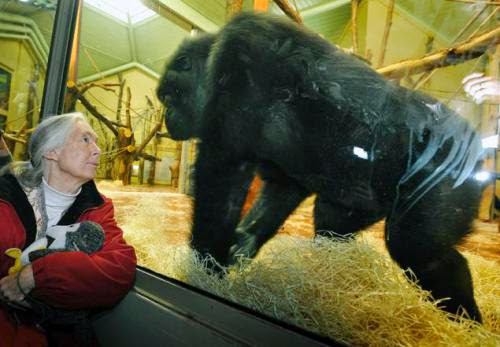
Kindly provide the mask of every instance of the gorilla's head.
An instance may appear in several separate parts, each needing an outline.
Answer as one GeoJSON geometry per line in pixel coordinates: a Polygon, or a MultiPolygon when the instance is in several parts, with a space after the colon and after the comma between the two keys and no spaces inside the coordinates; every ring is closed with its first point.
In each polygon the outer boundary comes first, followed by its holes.
{"type": "Polygon", "coordinates": [[[205,75],[207,62],[211,47],[215,39],[215,35],[209,34],[201,34],[193,38],[189,38],[184,41],[167,64],[159,85],[157,91],[158,98],[166,107],[166,115],[165,119],[167,128],[170,134],[174,140],[186,140],[190,138],[199,136],[199,130],[202,119],[202,113],[206,100],[205,75]]]}

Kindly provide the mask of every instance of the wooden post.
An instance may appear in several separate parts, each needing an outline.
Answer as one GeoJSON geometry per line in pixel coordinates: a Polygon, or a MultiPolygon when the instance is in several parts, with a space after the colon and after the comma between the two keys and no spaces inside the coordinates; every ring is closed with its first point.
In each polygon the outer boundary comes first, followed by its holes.
{"type": "MultiPolygon", "coordinates": [[[[148,176],[147,183],[150,185],[154,185],[155,181],[156,167],[156,160],[152,160],[151,162],[150,160],[150,168],[148,176]]],[[[152,155],[156,157],[157,156],[158,146],[158,136],[155,136],[152,145],[153,153],[152,155]]]]}
{"type": "Polygon", "coordinates": [[[182,144],[180,163],[179,176],[178,188],[178,192],[185,194],[187,194],[189,189],[188,183],[189,179],[190,171],[189,155],[191,151],[191,148],[193,144],[193,140],[189,140],[187,141],[183,141],[182,144]]]}
{"type": "Polygon", "coordinates": [[[379,60],[377,66],[379,67],[383,65],[383,63],[385,56],[387,45],[389,35],[392,24],[393,13],[395,0],[390,0],[387,11],[385,27],[381,45],[380,52],[379,60]]]}
{"type": "Polygon", "coordinates": [[[121,114],[123,98],[123,92],[126,81],[123,78],[122,73],[119,73],[118,75],[119,87],[119,91],[117,104],[116,117],[116,121],[119,123],[121,123],[121,114]]]}
{"type": "Polygon", "coordinates": [[[141,186],[142,185],[144,180],[144,165],[145,161],[144,158],[140,158],[139,161],[138,181],[138,182],[141,186]]]}

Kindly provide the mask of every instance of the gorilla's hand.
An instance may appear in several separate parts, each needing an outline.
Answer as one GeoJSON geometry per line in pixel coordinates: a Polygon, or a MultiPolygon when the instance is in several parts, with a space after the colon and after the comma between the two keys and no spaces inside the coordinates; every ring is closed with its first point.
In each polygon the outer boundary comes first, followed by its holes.
{"type": "Polygon", "coordinates": [[[232,265],[238,262],[238,259],[243,258],[253,258],[263,243],[258,241],[258,235],[248,232],[243,228],[240,227],[236,229],[235,238],[235,242],[230,248],[228,260],[228,264],[232,265]]]}

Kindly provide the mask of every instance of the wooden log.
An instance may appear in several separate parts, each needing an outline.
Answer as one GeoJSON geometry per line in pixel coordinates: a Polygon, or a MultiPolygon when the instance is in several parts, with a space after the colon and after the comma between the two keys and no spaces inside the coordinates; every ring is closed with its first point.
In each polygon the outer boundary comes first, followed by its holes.
{"type": "Polygon", "coordinates": [[[404,76],[424,72],[438,67],[442,67],[456,65],[464,61],[476,58],[485,53],[489,47],[496,45],[500,40],[500,26],[490,31],[473,37],[468,40],[454,47],[444,49],[419,59],[411,59],[407,60],[381,68],[377,69],[379,73],[389,78],[401,78],[404,76]]]}
{"type": "Polygon", "coordinates": [[[119,86],[119,92],[117,104],[116,116],[116,120],[117,122],[121,122],[121,113],[123,96],[123,92],[125,84],[125,80],[123,80],[123,77],[121,73],[118,74],[119,86]]]}
{"type": "Polygon", "coordinates": [[[351,17],[352,41],[353,53],[357,55],[359,51],[358,42],[357,21],[357,17],[360,0],[351,0],[351,17]]]}
{"type": "Polygon", "coordinates": [[[379,67],[383,65],[383,63],[385,56],[390,29],[392,25],[392,21],[394,8],[395,0],[390,0],[387,10],[385,27],[381,45],[380,52],[379,60],[377,66],[379,67]]]}
{"type": "Polygon", "coordinates": [[[297,10],[292,7],[290,3],[286,0],[274,0],[274,1],[286,15],[296,22],[302,25],[303,21],[300,15],[297,11],[297,10]]]}
{"type": "Polygon", "coordinates": [[[141,186],[143,184],[144,178],[144,173],[145,159],[141,157],[139,160],[138,180],[138,182],[141,186]]]}
{"type": "Polygon", "coordinates": [[[130,87],[127,87],[126,92],[127,90],[126,108],[125,113],[126,111],[126,127],[130,128],[131,130],[131,112],[130,114],[131,106],[131,96],[132,98],[130,87]]]}

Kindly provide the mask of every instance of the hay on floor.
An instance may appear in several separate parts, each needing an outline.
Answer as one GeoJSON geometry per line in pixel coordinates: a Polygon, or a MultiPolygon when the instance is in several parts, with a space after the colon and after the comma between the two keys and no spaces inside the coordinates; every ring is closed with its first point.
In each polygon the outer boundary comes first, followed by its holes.
{"type": "Polygon", "coordinates": [[[454,346],[500,346],[500,269],[498,263],[473,254],[465,253],[472,271],[476,298],[483,315],[484,322],[482,326],[466,319],[450,320],[444,312],[438,309],[439,303],[428,301],[428,293],[407,281],[399,267],[392,262],[384,248],[381,240],[366,233],[354,240],[339,242],[324,238],[314,240],[283,235],[279,235],[265,245],[255,260],[229,270],[229,275],[222,279],[207,274],[202,264],[198,263],[186,243],[172,244],[172,235],[179,227],[168,223],[175,211],[171,211],[162,206],[155,206],[153,198],[139,199],[134,212],[127,215],[121,223],[127,240],[135,246],[140,264],[160,273],[186,282],[266,314],[329,337],[355,345],[454,346]]]}

